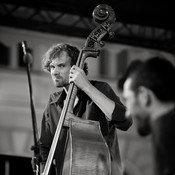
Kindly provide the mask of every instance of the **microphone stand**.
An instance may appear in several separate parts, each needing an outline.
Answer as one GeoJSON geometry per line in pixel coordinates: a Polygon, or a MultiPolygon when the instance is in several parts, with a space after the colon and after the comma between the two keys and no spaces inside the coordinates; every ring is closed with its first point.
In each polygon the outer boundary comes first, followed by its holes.
{"type": "Polygon", "coordinates": [[[32,120],[33,134],[34,140],[34,144],[31,148],[34,152],[34,157],[32,159],[32,166],[34,174],[34,175],[38,175],[40,174],[40,170],[39,166],[40,162],[39,149],[39,145],[38,140],[39,142],[39,136],[37,127],[37,123],[36,118],[35,109],[33,101],[32,84],[31,80],[30,71],[30,65],[32,62],[32,57],[30,53],[29,54],[28,49],[26,41],[24,41],[22,42],[23,54],[24,52],[23,60],[26,66],[28,81],[29,88],[30,102],[31,112],[32,120]]]}

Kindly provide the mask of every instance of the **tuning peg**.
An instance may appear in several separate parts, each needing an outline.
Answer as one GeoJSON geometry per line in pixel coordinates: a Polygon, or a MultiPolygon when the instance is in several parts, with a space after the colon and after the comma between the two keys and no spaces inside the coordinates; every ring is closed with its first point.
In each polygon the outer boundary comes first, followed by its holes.
{"type": "Polygon", "coordinates": [[[105,45],[103,41],[99,41],[100,46],[103,47],[105,45]]]}
{"type": "Polygon", "coordinates": [[[108,34],[110,39],[112,39],[114,37],[115,33],[116,32],[111,32],[111,30],[108,34]]]}

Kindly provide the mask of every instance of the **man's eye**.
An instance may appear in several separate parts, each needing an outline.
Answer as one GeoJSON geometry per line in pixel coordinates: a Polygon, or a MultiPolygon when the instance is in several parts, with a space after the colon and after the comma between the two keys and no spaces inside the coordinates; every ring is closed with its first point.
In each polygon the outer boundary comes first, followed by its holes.
{"type": "Polygon", "coordinates": [[[52,65],[50,65],[50,69],[54,69],[54,66],[52,65]]]}
{"type": "Polygon", "coordinates": [[[58,67],[62,68],[66,66],[65,65],[61,65],[58,67]]]}

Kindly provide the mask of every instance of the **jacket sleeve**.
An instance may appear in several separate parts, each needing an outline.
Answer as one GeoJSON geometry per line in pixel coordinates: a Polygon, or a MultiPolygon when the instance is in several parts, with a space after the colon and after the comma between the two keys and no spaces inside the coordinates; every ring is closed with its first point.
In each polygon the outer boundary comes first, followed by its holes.
{"type": "Polygon", "coordinates": [[[112,121],[111,119],[110,124],[114,124],[116,127],[117,128],[121,130],[125,131],[130,128],[131,124],[132,126],[133,121],[131,117],[127,117],[125,116],[126,108],[122,103],[120,99],[113,90],[111,86],[109,84],[105,83],[104,92],[105,95],[109,98],[115,102],[115,106],[114,110],[112,114],[112,121]]]}

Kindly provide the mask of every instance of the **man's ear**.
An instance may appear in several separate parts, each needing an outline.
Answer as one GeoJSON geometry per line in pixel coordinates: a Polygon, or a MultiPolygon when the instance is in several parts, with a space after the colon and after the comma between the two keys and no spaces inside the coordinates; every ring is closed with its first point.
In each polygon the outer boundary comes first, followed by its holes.
{"type": "Polygon", "coordinates": [[[149,106],[151,103],[151,94],[149,89],[143,86],[139,87],[139,99],[141,104],[145,106],[149,106]]]}

